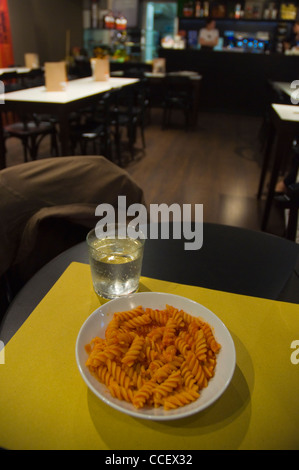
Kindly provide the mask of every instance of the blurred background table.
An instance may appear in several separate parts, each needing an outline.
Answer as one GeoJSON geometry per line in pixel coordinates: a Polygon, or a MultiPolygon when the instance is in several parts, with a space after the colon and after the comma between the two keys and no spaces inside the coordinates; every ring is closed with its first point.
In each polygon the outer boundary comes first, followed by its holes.
{"type": "Polygon", "coordinates": [[[267,139],[267,144],[264,156],[258,191],[258,198],[261,198],[267,172],[271,164],[269,186],[267,192],[266,202],[261,226],[262,230],[266,230],[275,191],[275,186],[278,180],[279,175],[282,168],[287,168],[290,156],[290,151],[293,140],[299,136],[299,107],[294,105],[277,104],[273,103],[271,107],[270,118],[270,127],[267,139]],[[271,162],[272,153],[273,151],[273,157],[271,162]]]}
{"type": "MultiPolygon", "coordinates": [[[[47,92],[44,86],[36,87],[17,91],[5,94],[5,105],[3,109],[4,112],[13,111],[19,114],[33,113],[50,114],[57,116],[57,120],[59,127],[59,131],[61,150],[61,155],[65,156],[70,154],[69,123],[69,117],[70,113],[89,105],[97,100],[101,94],[113,89],[138,83],[139,80],[135,78],[123,78],[113,77],[106,81],[96,81],[91,77],[81,78],[67,82],[65,91],[53,92],[47,92]]],[[[4,159],[0,157],[0,162],[4,159]]]]}

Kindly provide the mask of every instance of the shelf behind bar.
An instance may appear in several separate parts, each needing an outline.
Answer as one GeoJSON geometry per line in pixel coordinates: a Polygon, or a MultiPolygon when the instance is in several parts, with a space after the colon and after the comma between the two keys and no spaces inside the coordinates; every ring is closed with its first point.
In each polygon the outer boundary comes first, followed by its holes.
{"type": "Polygon", "coordinates": [[[278,18],[274,19],[256,18],[241,18],[221,17],[217,17],[213,16],[209,17],[197,17],[194,16],[190,17],[181,17],[180,16],[179,21],[196,21],[200,22],[201,21],[205,22],[208,18],[211,19],[215,20],[216,22],[220,21],[224,21],[243,22],[258,22],[277,23],[283,22],[292,23],[298,20],[296,19],[284,19],[278,18]]]}

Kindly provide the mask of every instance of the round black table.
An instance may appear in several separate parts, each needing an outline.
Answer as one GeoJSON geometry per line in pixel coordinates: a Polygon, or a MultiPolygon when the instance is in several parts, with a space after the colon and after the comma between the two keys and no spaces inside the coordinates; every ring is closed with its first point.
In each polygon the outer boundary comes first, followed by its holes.
{"type": "MultiPolygon", "coordinates": [[[[203,244],[201,249],[188,251],[184,249],[185,239],[146,239],[142,272],[145,276],[173,282],[198,286],[211,289],[275,300],[299,303],[299,245],[286,239],[265,233],[235,227],[203,223],[203,244]]],[[[9,340],[46,294],[71,262],[75,261],[84,263],[88,263],[87,243],[83,242],[67,250],[48,263],[34,275],[16,297],[8,309],[1,324],[0,339],[6,344],[9,340]]]]}

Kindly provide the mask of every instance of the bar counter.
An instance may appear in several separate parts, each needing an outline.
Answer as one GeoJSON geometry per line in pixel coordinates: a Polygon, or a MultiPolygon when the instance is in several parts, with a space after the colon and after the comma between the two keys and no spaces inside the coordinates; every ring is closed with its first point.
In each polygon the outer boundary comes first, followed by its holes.
{"type": "Polygon", "coordinates": [[[207,51],[191,49],[180,50],[160,48],[158,56],[166,58],[166,64],[167,72],[182,70],[188,70],[196,72],[203,76],[200,103],[202,108],[241,112],[258,115],[263,115],[269,100],[268,80],[291,82],[299,78],[299,56],[278,54],[259,54],[242,52],[218,51],[207,51]]]}

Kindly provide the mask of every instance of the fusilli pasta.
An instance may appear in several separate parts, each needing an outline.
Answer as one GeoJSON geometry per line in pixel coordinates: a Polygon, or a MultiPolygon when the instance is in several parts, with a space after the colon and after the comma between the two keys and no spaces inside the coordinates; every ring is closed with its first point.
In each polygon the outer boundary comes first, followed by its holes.
{"type": "Polygon", "coordinates": [[[105,384],[113,397],[132,403],[135,408],[142,408],[146,406],[163,407],[168,410],[183,406],[197,400],[202,389],[207,386],[210,379],[214,376],[218,353],[221,347],[217,341],[209,324],[193,316],[182,310],[167,305],[163,310],[139,307],[126,312],[116,312],[107,327],[105,333],[105,338],[94,338],[85,347],[88,357],[86,364],[92,374],[101,382],[105,384]]]}

